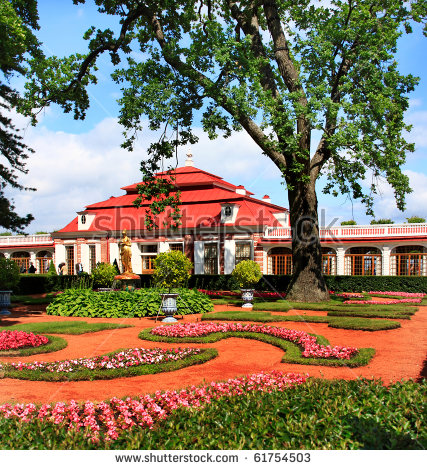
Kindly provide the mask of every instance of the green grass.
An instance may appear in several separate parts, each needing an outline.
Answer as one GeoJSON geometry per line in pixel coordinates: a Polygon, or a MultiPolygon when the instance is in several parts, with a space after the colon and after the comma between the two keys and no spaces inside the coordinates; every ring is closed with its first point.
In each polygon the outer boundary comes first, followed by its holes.
{"type": "Polygon", "coordinates": [[[1,330],[12,330],[29,331],[38,334],[64,334],[77,335],[105,330],[125,328],[131,327],[131,325],[124,325],[113,323],[104,323],[90,324],[84,321],[55,321],[53,322],[26,323],[3,328],[0,327],[1,330]]]}
{"type": "Polygon", "coordinates": [[[376,319],[371,319],[348,317],[336,317],[328,316],[329,319],[328,326],[332,328],[355,330],[370,331],[375,331],[395,329],[401,327],[400,323],[395,321],[384,320],[376,319]]]}
{"type": "MultiPolygon", "coordinates": [[[[356,355],[349,359],[306,358],[302,356],[300,347],[293,343],[267,334],[248,332],[220,332],[201,337],[185,337],[183,338],[159,336],[151,334],[152,327],[141,331],[138,337],[143,340],[172,343],[213,343],[231,337],[243,338],[256,340],[264,342],[280,348],[286,352],[281,362],[308,365],[316,365],[338,367],[344,366],[351,367],[358,367],[367,365],[375,354],[375,350],[371,348],[361,348],[356,355]]],[[[329,345],[328,340],[323,336],[311,334],[317,338],[317,342],[322,345],[329,345]]]]}
{"type": "MultiPolygon", "coordinates": [[[[95,370],[77,370],[74,372],[52,372],[29,370],[17,370],[10,368],[7,364],[3,364],[2,371],[5,377],[25,380],[54,382],[65,381],[109,380],[121,377],[127,377],[161,373],[168,372],[203,363],[215,358],[218,354],[217,350],[211,348],[207,348],[202,350],[200,354],[182,359],[161,364],[147,364],[119,369],[95,370]]],[[[124,349],[123,348],[108,354],[104,356],[110,356],[124,349]]]]}
{"type": "Polygon", "coordinates": [[[345,316],[339,317],[328,316],[300,315],[273,315],[263,312],[252,311],[248,312],[234,311],[227,311],[223,312],[216,312],[202,315],[202,321],[210,321],[214,320],[233,321],[274,322],[281,322],[288,321],[308,323],[326,323],[331,327],[336,328],[356,330],[373,331],[386,330],[398,328],[401,326],[399,322],[383,320],[356,318],[349,319],[345,316]]]}
{"type": "Polygon", "coordinates": [[[328,316],[345,317],[353,317],[376,318],[397,319],[410,320],[412,314],[403,314],[391,312],[377,311],[353,311],[341,310],[343,311],[336,310],[328,311],[328,316]]]}
{"type": "Polygon", "coordinates": [[[201,408],[178,408],[166,419],[158,421],[153,429],[134,427],[121,433],[116,441],[107,441],[103,432],[98,442],[90,441],[82,428],[78,431],[47,421],[33,420],[29,422],[21,422],[15,418],[0,418],[1,448],[5,450],[81,449],[126,450],[154,449],[161,450],[206,450],[210,449],[227,450],[326,450],[424,450],[427,446],[426,405],[427,383],[399,382],[386,387],[379,382],[365,379],[351,381],[310,379],[305,384],[272,393],[253,392],[214,400],[201,408]]]}
{"type": "Polygon", "coordinates": [[[69,344],[65,339],[47,335],[44,335],[49,339],[49,343],[41,346],[29,348],[16,349],[12,350],[0,351],[0,357],[8,357],[29,356],[39,354],[49,353],[63,349],[69,344]]]}

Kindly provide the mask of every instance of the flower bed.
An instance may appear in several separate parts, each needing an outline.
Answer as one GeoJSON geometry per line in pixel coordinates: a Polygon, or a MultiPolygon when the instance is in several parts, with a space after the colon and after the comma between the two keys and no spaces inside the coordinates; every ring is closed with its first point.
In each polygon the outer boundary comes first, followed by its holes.
{"type": "Polygon", "coordinates": [[[213,333],[242,332],[258,333],[270,335],[281,339],[286,340],[301,346],[303,350],[301,354],[304,357],[319,358],[349,359],[359,352],[357,348],[336,346],[335,347],[319,345],[317,341],[317,338],[302,331],[292,330],[280,327],[275,327],[264,325],[233,323],[186,323],[188,324],[164,325],[156,327],[151,330],[151,334],[161,336],[184,338],[185,337],[197,337],[206,336],[213,333]]]}
{"type": "Polygon", "coordinates": [[[32,363],[25,363],[21,362],[8,364],[7,367],[17,370],[34,370],[46,372],[63,373],[75,372],[81,370],[100,370],[123,369],[149,364],[160,364],[173,361],[177,361],[193,355],[200,354],[201,350],[195,348],[173,349],[167,350],[159,348],[152,349],[136,348],[121,351],[109,356],[98,356],[91,358],[82,358],[69,360],[50,362],[42,362],[36,361],[32,363]]]}
{"type": "Polygon", "coordinates": [[[375,291],[371,291],[367,294],[372,295],[382,295],[399,296],[407,298],[422,298],[427,294],[423,293],[418,293],[398,292],[387,292],[389,291],[383,292],[375,291]]]}
{"type": "Polygon", "coordinates": [[[4,330],[0,332],[0,351],[13,350],[25,348],[29,348],[41,346],[46,344],[50,341],[47,337],[29,332],[21,331],[4,330]]]}
{"type": "Polygon", "coordinates": [[[39,407],[33,404],[0,405],[0,416],[4,418],[13,419],[24,422],[50,422],[55,425],[77,430],[87,431],[87,437],[96,442],[99,438],[99,433],[105,433],[107,440],[113,440],[118,438],[120,434],[137,426],[152,428],[157,421],[167,418],[173,410],[182,407],[192,407],[199,408],[208,403],[221,397],[241,395],[255,391],[269,392],[286,389],[306,382],[308,375],[278,372],[263,373],[231,379],[225,382],[214,383],[201,387],[194,387],[178,391],[159,391],[152,395],[147,395],[134,399],[128,398],[124,400],[114,397],[108,402],[93,403],[87,400],[82,406],[73,400],[68,404],[60,401],[54,405],[46,404],[39,407]]]}
{"type": "Polygon", "coordinates": [[[372,300],[349,300],[342,302],[345,304],[359,304],[380,305],[385,305],[396,304],[409,303],[413,304],[414,303],[421,303],[421,298],[415,298],[411,299],[405,298],[407,299],[394,299],[372,300]]]}
{"type": "Polygon", "coordinates": [[[332,294],[338,297],[347,298],[359,298],[363,299],[364,298],[364,294],[360,293],[334,293],[332,294]]]}

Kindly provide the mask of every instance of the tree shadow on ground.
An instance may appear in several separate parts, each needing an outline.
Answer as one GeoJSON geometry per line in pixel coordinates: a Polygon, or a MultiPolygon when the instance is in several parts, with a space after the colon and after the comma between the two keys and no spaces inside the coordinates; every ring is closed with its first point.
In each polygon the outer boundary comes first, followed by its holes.
{"type": "Polygon", "coordinates": [[[421,383],[422,381],[427,379],[427,356],[423,363],[423,366],[420,372],[420,374],[416,381],[417,383],[421,383]]]}

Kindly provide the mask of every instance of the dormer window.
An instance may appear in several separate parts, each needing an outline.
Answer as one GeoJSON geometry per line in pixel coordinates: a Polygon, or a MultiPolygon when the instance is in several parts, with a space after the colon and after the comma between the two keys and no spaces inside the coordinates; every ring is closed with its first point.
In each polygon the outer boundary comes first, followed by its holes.
{"type": "Polygon", "coordinates": [[[86,224],[86,215],[81,215],[81,224],[84,225],[86,224]]]}

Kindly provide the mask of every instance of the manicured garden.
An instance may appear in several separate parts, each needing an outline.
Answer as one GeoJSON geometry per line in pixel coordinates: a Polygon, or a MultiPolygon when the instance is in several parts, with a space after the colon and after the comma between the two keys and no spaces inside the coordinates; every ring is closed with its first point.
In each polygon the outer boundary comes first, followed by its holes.
{"type": "MultiPolygon", "coordinates": [[[[33,321],[30,315],[0,322],[0,381],[8,387],[24,390],[27,384],[53,391],[56,383],[66,382],[73,388],[96,379],[95,391],[101,382],[112,385],[109,398],[64,400],[53,403],[20,400],[18,405],[3,395],[0,410],[1,449],[356,449],[423,449],[427,444],[425,401],[426,381],[391,380],[387,385],[377,380],[333,380],[342,376],[354,379],[361,373],[367,377],[381,377],[374,371],[381,362],[376,359],[376,350],[381,350],[384,335],[392,334],[397,345],[399,332],[407,339],[405,331],[421,319],[426,309],[424,295],[409,295],[401,292],[333,293],[329,302],[320,304],[298,304],[287,302],[283,294],[256,293],[253,310],[239,309],[242,301],[238,292],[179,290],[182,303],[178,303],[178,324],[154,323],[161,302],[158,289],[127,291],[95,292],[89,289],[72,289],[44,298],[51,321],[33,321]],[[211,383],[209,374],[221,365],[223,377],[230,359],[220,361],[232,343],[244,357],[270,360],[265,348],[282,351],[275,367],[281,370],[234,375],[211,383]],[[115,338],[131,338],[135,346],[112,347],[101,354],[55,359],[56,342],[60,340],[63,358],[68,342],[82,343],[82,351],[89,350],[89,339],[96,334],[100,345],[115,338]],[[176,387],[161,391],[143,392],[143,377],[156,377],[157,391],[162,389],[171,374],[176,374],[176,387]],[[113,397],[116,384],[135,379],[134,393],[123,399],[113,397]],[[36,359],[12,359],[18,355],[37,355],[36,359]],[[185,388],[184,370],[194,382],[185,388]],[[96,318],[109,318],[108,323],[99,323],[96,318]],[[316,370],[328,380],[316,378],[316,370]],[[85,317],[84,321],[64,317],[85,317]],[[256,353],[259,345],[263,353],[256,353]]],[[[31,305],[31,297],[14,298],[22,306],[31,305]]]]}

